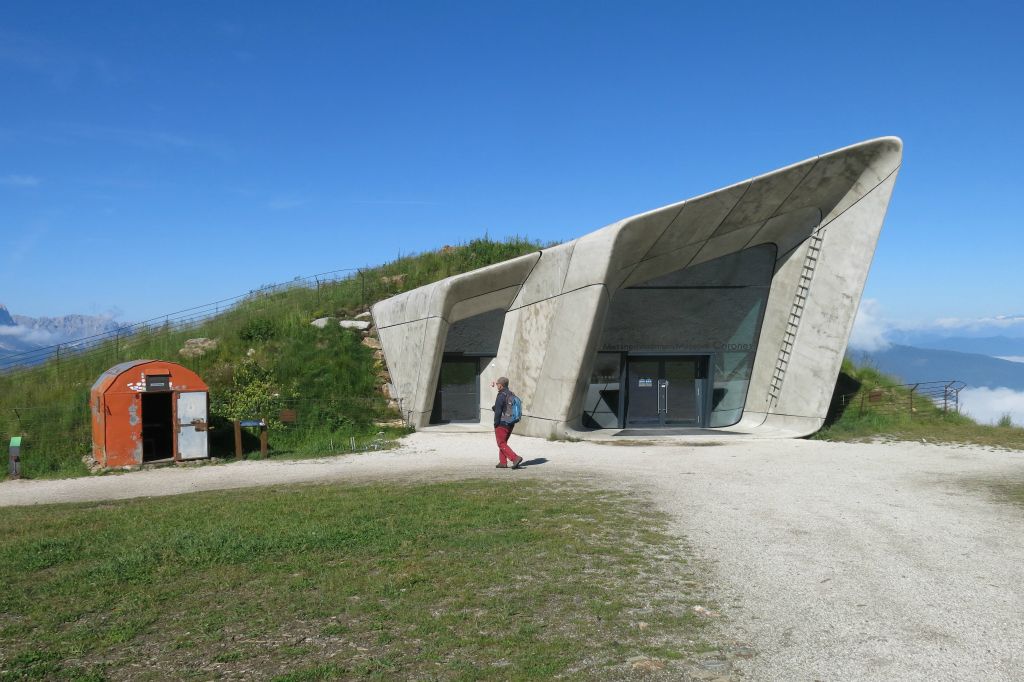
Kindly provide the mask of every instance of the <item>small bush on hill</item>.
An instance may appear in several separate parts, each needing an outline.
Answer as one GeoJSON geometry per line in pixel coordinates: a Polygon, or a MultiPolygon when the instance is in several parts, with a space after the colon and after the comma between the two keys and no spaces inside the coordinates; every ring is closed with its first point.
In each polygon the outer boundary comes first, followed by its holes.
{"type": "Polygon", "coordinates": [[[248,321],[239,332],[239,337],[244,341],[260,343],[268,341],[274,336],[275,328],[274,324],[270,319],[264,318],[255,318],[248,321]]]}

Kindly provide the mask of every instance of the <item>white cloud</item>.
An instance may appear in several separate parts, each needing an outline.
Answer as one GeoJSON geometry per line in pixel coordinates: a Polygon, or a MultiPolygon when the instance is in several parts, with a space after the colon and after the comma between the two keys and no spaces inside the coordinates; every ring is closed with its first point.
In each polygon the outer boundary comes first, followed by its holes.
{"type": "Polygon", "coordinates": [[[0,336],[12,338],[18,341],[36,346],[45,346],[54,344],[58,342],[56,335],[44,329],[32,328],[21,325],[0,326],[0,336]]]}
{"type": "Polygon", "coordinates": [[[854,349],[865,351],[876,351],[883,350],[892,344],[886,336],[892,327],[891,323],[883,319],[881,315],[881,306],[876,299],[862,299],[854,324],[849,344],[854,349]]]}
{"type": "MultiPolygon", "coordinates": [[[[989,336],[1007,336],[1015,338],[1024,338],[1024,315],[997,315],[973,318],[940,318],[928,321],[906,319],[895,321],[886,318],[881,303],[876,299],[863,299],[855,320],[849,344],[852,349],[870,352],[884,350],[893,344],[919,345],[921,338],[944,338],[960,336],[974,338],[989,336]]],[[[1002,359],[1024,363],[1024,356],[1010,356],[1002,359]]]]}
{"type": "Polygon", "coordinates": [[[19,187],[33,187],[38,186],[41,182],[39,178],[31,175],[22,175],[13,174],[0,177],[0,185],[19,187]]]}
{"type": "Polygon", "coordinates": [[[1003,414],[1009,414],[1015,425],[1024,426],[1024,391],[1017,391],[1007,388],[994,388],[981,387],[964,389],[959,393],[960,411],[967,414],[980,423],[996,423],[1003,414]]]}
{"type": "Polygon", "coordinates": [[[1000,359],[1006,360],[1011,362],[1024,363],[1024,356],[994,356],[1000,359]]]}
{"type": "Polygon", "coordinates": [[[1015,327],[1024,328],[1024,315],[995,315],[995,316],[975,318],[939,318],[930,325],[924,325],[946,330],[962,330],[973,331],[981,329],[988,330],[996,329],[1003,330],[1015,327]]]}

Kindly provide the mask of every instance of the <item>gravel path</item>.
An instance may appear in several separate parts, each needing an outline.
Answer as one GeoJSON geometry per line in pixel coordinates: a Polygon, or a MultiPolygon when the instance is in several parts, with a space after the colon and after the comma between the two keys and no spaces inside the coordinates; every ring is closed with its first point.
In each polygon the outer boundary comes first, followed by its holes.
{"type": "Polygon", "coordinates": [[[981,481],[1024,480],[1024,454],[975,448],[918,444],[835,444],[809,441],[719,440],[715,446],[692,444],[617,446],[514,438],[512,445],[535,464],[519,472],[493,469],[493,446],[487,434],[417,433],[397,451],[292,462],[244,462],[227,465],[162,469],[121,475],[57,481],[12,481],[0,483],[0,506],[168,495],[202,490],[334,480],[443,480],[461,477],[504,476],[589,479],[600,485],[625,485],[648,491],[710,567],[712,586],[722,610],[725,636],[754,647],[756,657],[736,660],[737,672],[751,680],[1024,680],[1024,510],[993,499],[981,481]]]}

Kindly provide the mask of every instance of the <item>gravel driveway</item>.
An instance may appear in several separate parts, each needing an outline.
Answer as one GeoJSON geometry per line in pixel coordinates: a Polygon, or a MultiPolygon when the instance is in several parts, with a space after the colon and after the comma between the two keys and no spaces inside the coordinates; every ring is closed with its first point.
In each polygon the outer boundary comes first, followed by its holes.
{"type": "Polygon", "coordinates": [[[255,462],[158,470],[62,481],[13,481],[0,483],[0,506],[152,496],[237,487],[334,480],[427,480],[491,476],[589,479],[601,486],[623,485],[643,491],[668,514],[709,567],[711,586],[723,611],[723,635],[756,650],[754,658],[735,660],[736,673],[753,680],[1024,680],[1024,510],[993,498],[982,482],[994,480],[1024,481],[1024,454],[978,448],[907,443],[865,444],[726,439],[628,447],[514,438],[512,444],[532,465],[521,471],[494,470],[494,447],[488,434],[416,433],[394,451],[316,460],[255,462]]]}

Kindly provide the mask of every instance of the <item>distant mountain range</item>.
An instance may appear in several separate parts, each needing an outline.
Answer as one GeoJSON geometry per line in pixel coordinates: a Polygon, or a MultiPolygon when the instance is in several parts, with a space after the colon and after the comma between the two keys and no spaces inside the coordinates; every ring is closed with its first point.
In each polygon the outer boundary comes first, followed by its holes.
{"type": "Polygon", "coordinates": [[[1024,356],[1024,338],[1002,335],[975,337],[958,336],[944,337],[933,334],[915,333],[902,333],[898,339],[892,339],[901,345],[913,347],[937,350],[944,350],[992,356],[1024,356]]]}
{"type": "MultiPolygon", "coordinates": [[[[1024,363],[1007,361],[987,354],[964,352],[939,348],[923,348],[894,344],[883,350],[869,352],[853,350],[849,353],[852,359],[859,364],[868,364],[887,374],[898,377],[907,383],[956,379],[964,382],[970,387],[1003,387],[1024,392],[1024,363]]],[[[993,355],[1024,356],[1024,339],[1014,339],[1006,337],[989,337],[976,339],[949,338],[946,345],[958,348],[971,347],[984,348],[992,351],[993,355]],[[969,342],[979,342],[972,346],[969,342]]]]}
{"type": "Polygon", "coordinates": [[[24,352],[71,341],[115,330],[123,324],[108,316],[67,315],[60,317],[45,317],[35,318],[19,315],[12,315],[4,305],[0,305],[0,357],[11,354],[24,352]]]}

